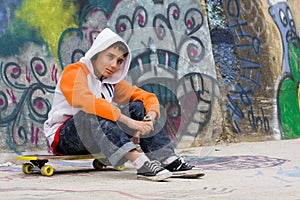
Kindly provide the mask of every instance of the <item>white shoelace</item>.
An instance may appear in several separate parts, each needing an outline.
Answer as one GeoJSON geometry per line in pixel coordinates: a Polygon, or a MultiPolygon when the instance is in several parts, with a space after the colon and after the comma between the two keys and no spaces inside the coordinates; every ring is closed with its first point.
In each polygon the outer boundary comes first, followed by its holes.
{"type": "Polygon", "coordinates": [[[181,163],[177,168],[176,170],[180,169],[181,167],[184,163],[184,160],[181,156],[179,159],[181,163]]]}
{"type": "Polygon", "coordinates": [[[145,163],[148,168],[153,172],[155,173],[161,170],[162,169],[161,164],[159,161],[153,160],[155,161],[152,161],[145,163]]]}
{"type": "Polygon", "coordinates": [[[183,157],[180,157],[179,159],[181,163],[177,168],[176,170],[180,169],[183,165],[187,167],[194,167],[189,164],[185,162],[183,157]]]}

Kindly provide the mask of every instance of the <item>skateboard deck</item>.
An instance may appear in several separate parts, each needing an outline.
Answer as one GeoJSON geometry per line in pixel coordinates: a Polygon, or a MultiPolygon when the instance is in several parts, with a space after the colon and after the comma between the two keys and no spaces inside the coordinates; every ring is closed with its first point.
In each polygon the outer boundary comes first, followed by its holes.
{"type": "MultiPolygon", "coordinates": [[[[65,155],[61,156],[57,155],[21,155],[17,156],[18,161],[19,160],[28,161],[30,162],[23,163],[22,166],[22,172],[25,174],[31,174],[34,172],[34,168],[37,167],[40,169],[41,174],[47,176],[51,176],[54,174],[54,170],[53,166],[48,164],[46,165],[49,161],[70,160],[88,160],[93,159],[92,166],[97,170],[102,170],[108,166],[110,165],[107,159],[104,155],[100,154],[90,154],[88,155],[65,155]]],[[[120,170],[121,171],[125,169],[125,164],[123,164],[123,165],[115,167],[116,170],[120,170]]]]}
{"type": "Polygon", "coordinates": [[[172,178],[199,178],[204,176],[206,174],[201,170],[193,169],[195,170],[181,171],[173,172],[171,179],[172,178]]]}

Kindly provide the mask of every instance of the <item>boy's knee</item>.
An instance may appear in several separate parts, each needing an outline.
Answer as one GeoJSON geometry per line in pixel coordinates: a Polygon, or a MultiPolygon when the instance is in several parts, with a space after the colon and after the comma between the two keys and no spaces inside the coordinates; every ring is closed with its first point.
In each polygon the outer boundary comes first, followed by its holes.
{"type": "Polygon", "coordinates": [[[130,105],[130,114],[132,118],[138,120],[142,120],[144,117],[145,113],[145,109],[143,103],[140,101],[134,101],[136,102],[131,102],[130,105]]]}
{"type": "Polygon", "coordinates": [[[139,109],[143,110],[144,108],[144,106],[142,102],[140,101],[134,101],[136,102],[132,102],[131,105],[133,107],[137,109],[139,109]]]}

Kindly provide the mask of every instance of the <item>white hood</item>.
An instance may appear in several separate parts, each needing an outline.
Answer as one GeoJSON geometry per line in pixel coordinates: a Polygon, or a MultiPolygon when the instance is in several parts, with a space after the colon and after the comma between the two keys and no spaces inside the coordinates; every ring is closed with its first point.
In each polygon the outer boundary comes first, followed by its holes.
{"type": "Polygon", "coordinates": [[[104,83],[115,84],[119,82],[123,79],[125,78],[129,69],[131,59],[131,55],[130,50],[128,46],[124,40],[117,34],[110,29],[109,28],[105,28],[105,29],[101,31],[94,41],[92,45],[88,51],[86,52],[85,56],[80,59],[80,61],[86,64],[89,69],[93,74],[95,76],[94,70],[91,63],[90,59],[97,53],[106,49],[114,43],[118,41],[120,41],[124,43],[127,47],[129,51],[127,56],[121,66],[119,71],[115,73],[110,77],[106,79],[103,80],[104,83]]]}

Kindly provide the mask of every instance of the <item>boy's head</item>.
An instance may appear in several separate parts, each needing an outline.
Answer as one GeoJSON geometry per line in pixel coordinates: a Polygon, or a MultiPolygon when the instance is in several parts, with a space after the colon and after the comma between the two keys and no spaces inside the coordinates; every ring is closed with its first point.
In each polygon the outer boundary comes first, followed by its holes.
{"type": "MultiPolygon", "coordinates": [[[[118,41],[114,43],[107,48],[107,49],[112,48],[116,48],[121,51],[124,52],[124,58],[127,57],[129,51],[126,45],[122,42],[120,41],[118,41]]],[[[101,52],[96,53],[94,56],[92,56],[91,60],[96,60],[98,56],[98,54],[101,52]]],[[[106,50],[105,48],[104,52],[106,50]]]]}
{"type": "Polygon", "coordinates": [[[92,56],[91,60],[94,70],[95,75],[100,78],[107,78],[111,76],[120,69],[122,63],[123,63],[129,52],[128,48],[127,47],[123,42],[119,41],[117,41],[104,50],[97,53],[93,56],[92,56]]]}

